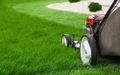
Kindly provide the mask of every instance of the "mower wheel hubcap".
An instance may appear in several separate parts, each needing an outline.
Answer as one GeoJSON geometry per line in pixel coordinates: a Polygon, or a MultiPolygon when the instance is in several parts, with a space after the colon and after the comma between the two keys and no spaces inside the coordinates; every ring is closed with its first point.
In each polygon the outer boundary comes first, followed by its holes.
{"type": "Polygon", "coordinates": [[[87,37],[83,37],[81,41],[81,45],[80,50],[81,54],[80,52],[81,56],[81,59],[84,65],[85,64],[90,65],[91,53],[91,48],[87,37]]]}

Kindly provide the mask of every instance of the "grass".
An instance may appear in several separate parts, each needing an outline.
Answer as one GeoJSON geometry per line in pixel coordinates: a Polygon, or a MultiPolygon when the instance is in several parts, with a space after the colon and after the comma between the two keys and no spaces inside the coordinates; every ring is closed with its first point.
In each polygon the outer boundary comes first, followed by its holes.
{"type": "Polygon", "coordinates": [[[57,2],[62,2],[66,0],[62,0],[60,1],[58,0],[30,0],[1,0],[0,3],[0,53],[1,57],[0,58],[0,75],[105,75],[103,74],[112,75],[119,75],[120,71],[119,63],[120,61],[119,59],[114,60],[114,59],[99,58],[98,60],[98,64],[94,67],[90,66],[83,66],[79,58],[79,51],[76,51],[70,48],[65,48],[67,47],[62,46],[60,41],[62,33],[71,33],[71,34],[75,33],[77,37],[78,40],[82,34],[82,25],[84,25],[84,21],[86,17],[86,15],[84,14],[80,14],[67,12],[59,11],[54,10],[45,8],[45,5],[57,2]]]}

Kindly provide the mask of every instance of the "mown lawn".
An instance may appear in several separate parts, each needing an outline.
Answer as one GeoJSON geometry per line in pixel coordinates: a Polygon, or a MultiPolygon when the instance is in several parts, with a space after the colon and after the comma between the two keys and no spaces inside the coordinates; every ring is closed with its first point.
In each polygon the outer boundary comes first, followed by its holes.
{"type": "Polygon", "coordinates": [[[58,2],[62,2],[66,0],[14,0],[0,0],[0,75],[119,75],[120,73],[120,60],[118,59],[101,58],[99,57],[97,65],[93,67],[91,66],[83,66],[79,58],[79,51],[75,51],[74,49],[68,48],[65,47],[61,45],[61,41],[60,41],[62,33],[68,33],[72,34],[75,33],[77,37],[78,41],[79,40],[82,34],[82,25],[84,25],[84,21],[87,15],[83,14],[73,13],[60,11],[49,9],[46,8],[45,5],[58,2]]]}

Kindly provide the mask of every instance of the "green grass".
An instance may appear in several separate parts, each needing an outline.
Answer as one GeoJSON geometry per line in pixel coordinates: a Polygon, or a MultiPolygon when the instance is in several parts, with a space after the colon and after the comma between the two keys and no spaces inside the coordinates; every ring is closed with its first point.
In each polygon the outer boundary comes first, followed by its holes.
{"type": "Polygon", "coordinates": [[[83,14],[73,13],[53,10],[45,8],[45,5],[58,2],[62,2],[66,0],[62,0],[60,1],[58,0],[10,0],[1,0],[0,3],[0,75],[119,75],[120,71],[120,67],[119,66],[120,60],[118,59],[115,60],[106,58],[100,58],[99,56],[98,63],[95,67],[82,65],[82,64],[79,58],[79,51],[76,51],[73,49],[62,46],[60,41],[62,33],[68,33],[72,34],[75,33],[77,37],[78,41],[79,40],[82,34],[82,25],[84,25],[84,21],[87,15],[83,14]]]}

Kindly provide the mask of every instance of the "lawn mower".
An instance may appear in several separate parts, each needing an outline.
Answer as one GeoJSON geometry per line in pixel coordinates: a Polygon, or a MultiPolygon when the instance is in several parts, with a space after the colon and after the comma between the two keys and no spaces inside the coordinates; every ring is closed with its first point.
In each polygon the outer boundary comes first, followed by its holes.
{"type": "Polygon", "coordinates": [[[108,10],[106,14],[94,14],[87,17],[85,26],[83,28],[83,35],[80,40],[80,42],[74,40],[74,35],[72,39],[71,40],[71,36],[68,34],[64,34],[62,37],[62,44],[66,46],[66,47],[70,47],[71,46],[75,48],[77,48],[80,50],[80,54],[81,62],[82,60],[83,64],[88,65],[96,65],[97,60],[97,56],[99,52],[99,55],[104,56],[120,56],[120,7],[118,5],[120,1],[120,0],[114,0],[112,4],[108,10]]]}

